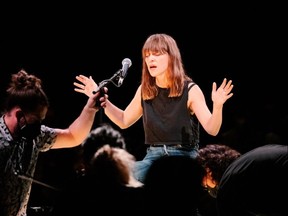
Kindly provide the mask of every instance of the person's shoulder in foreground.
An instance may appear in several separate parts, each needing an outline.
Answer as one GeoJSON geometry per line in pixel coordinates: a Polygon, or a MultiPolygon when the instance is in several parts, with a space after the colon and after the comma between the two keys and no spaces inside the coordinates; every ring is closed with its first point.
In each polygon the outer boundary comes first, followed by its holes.
{"type": "Polygon", "coordinates": [[[287,196],[288,190],[286,186],[282,187],[288,183],[288,145],[272,144],[268,144],[251,150],[245,153],[229,166],[223,176],[220,183],[218,192],[217,201],[218,208],[221,216],[231,215],[242,216],[250,215],[249,212],[254,212],[255,215],[282,216],[288,215],[287,201],[283,197],[287,196]]]}
{"type": "Polygon", "coordinates": [[[96,94],[88,99],[79,116],[65,129],[47,127],[43,122],[48,111],[49,105],[48,98],[42,87],[42,83],[41,79],[34,75],[28,73],[24,70],[20,70],[19,72],[11,75],[11,80],[6,91],[3,114],[0,118],[0,173],[1,177],[0,186],[0,216],[26,215],[32,183],[39,153],[46,151],[52,148],[65,148],[77,146],[84,140],[90,131],[96,113],[101,107],[105,107],[105,99],[107,95],[100,97],[96,94]],[[95,106],[98,101],[100,106],[95,106]]]}

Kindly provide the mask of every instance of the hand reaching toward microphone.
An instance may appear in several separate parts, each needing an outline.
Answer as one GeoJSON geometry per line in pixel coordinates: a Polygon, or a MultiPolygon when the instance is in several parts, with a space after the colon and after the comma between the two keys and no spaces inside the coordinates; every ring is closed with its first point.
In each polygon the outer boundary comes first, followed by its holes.
{"type": "Polygon", "coordinates": [[[89,97],[93,96],[93,91],[98,88],[98,86],[91,76],[88,77],[83,75],[79,75],[75,77],[81,83],[75,82],[73,83],[76,88],[74,88],[75,91],[81,93],[82,93],[88,96],[89,97]]]}
{"type": "Polygon", "coordinates": [[[131,60],[129,58],[125,58],[122,62],[122,69],[118,70],[110,79],[103,80],[98,86],[91,76],[88,77],[84,75],[80,75],[76,76],[76,78],[80,83],[75,82],[73,83],[76,88],[74,88],[75,91],[81,93],[85,94],[89,97],[93,96],[97,91],[102,91],[103,89],[102,94],[107,92],[108,89],[105,86],[110,82],[112,82],[115,86],[119,87],[122,85],[123,81],[127,74],[128,69],[132,64],[131,60]],[[114,81],[116,77],[118,81],[117,85],[114,81]]]}

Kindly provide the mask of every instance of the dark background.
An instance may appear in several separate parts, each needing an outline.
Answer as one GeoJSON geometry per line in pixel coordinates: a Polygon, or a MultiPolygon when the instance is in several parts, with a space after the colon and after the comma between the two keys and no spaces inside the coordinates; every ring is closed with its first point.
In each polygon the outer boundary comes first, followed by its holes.
{"type": "MultiPolygon", "coordinates": [[[[141,48],[147,37],[154,33],[167,33],[174,37],[180,49],[186,71],[200,87],[205,95],[208,106],[212,109],[211,98],[212,82],[221,83],[224,77],[232,79],[235,86],[233,90],[234,96],[225,103],[223,111],[223,124],[218,137],[210,137],[201,127],[201,144],[220,142],[232,146],[242,152],[264,144],[274,142],[287,144],[287,124],[286,85],[286,50],[284,46],[287,42],[285,35],[287,24],[285,20],[284,6],[277,3],[206,3],[201,5],[177,3],[143,1],[134,5],[125,2],[113,3],[112,2],[87,4],[83,3],[29,5],[9,5],[1,7],[1,26],[0,95],[2,99],[12,73],[16,73],[22,68],[42,79],[44,88],[50,100],[51,105],[46,121],[47,126],[65,128],[77,117],[87,100],[86,96],[75,92],[73,84],[76,74],[92,75],[97,83],[110,77],[122,67],[121,61],[125,58],[130,58],[132,62],[122,86],[118,88],[109,83],[109,98],[115,104],[124,109],[133,97],[141,78],[141,48]]],[[[67,181],[75,149],[50,150],[40,156],[36,175],[41,181],[60,187],[67,181]]],[[[129,128],[121,131],[126,139],[129,151],[135,155],[137,159],[141,159],[144,153],[142,120],[129,128]]],[[[40,206],[36,197],[43,197],[47,204],[47,188],[34,184],[31,201],[40,206]]],[[[94,127],[103,122],[110,122],[100,111],[96,118],[94,127]]]]}

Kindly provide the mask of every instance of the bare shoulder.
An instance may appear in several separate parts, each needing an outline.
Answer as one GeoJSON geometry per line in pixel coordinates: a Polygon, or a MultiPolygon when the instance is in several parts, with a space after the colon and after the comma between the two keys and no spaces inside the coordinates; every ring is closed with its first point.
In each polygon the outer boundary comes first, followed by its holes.
{"type": "Polygon", "coordinates": [[[138,87],[135,95],[141,95],[141,85],[138,86],[140,87],[138,87]]]}
{"type": "Polygon", "coordinates": [[[192,91],[192,93],[195,93],[200,92],[201,94],[202,90],[201,89],[196,83],[192,82],[188,84],[188,90],[190,95],[192,91]]]}
{"type": "Polygon", "coordinates": [[[134,101],[136,98],[139,102],[141,99],[141,84],[137,89],[134,96],[134,101]]]}
{"type": "Polygon", "coordinates": [[[194,100],[204,99],[204,95],[201,89],[197,84],[191,83],[188,86],[189,91],[188,94],[188,100],[191,102],[196,101],[194,100]]]}

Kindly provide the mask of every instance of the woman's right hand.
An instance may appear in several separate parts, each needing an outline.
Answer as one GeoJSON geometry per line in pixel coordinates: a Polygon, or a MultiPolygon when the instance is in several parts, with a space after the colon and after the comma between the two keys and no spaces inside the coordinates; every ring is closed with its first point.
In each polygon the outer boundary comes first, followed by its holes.
{"type": "Polygon", "coordinates": [[[74,88],[74,91],[85,94],[86,95],[89,97],[93,96],[94,95],[93,92],[94,91],[98,88],[98,86],[94,80],[93,80],[92,76],[89,76],[89,79],[87,76],[81,75],[79,75],[75,78],[81,83],[75,82],[73,83],[76,88],[74,88]]]}

